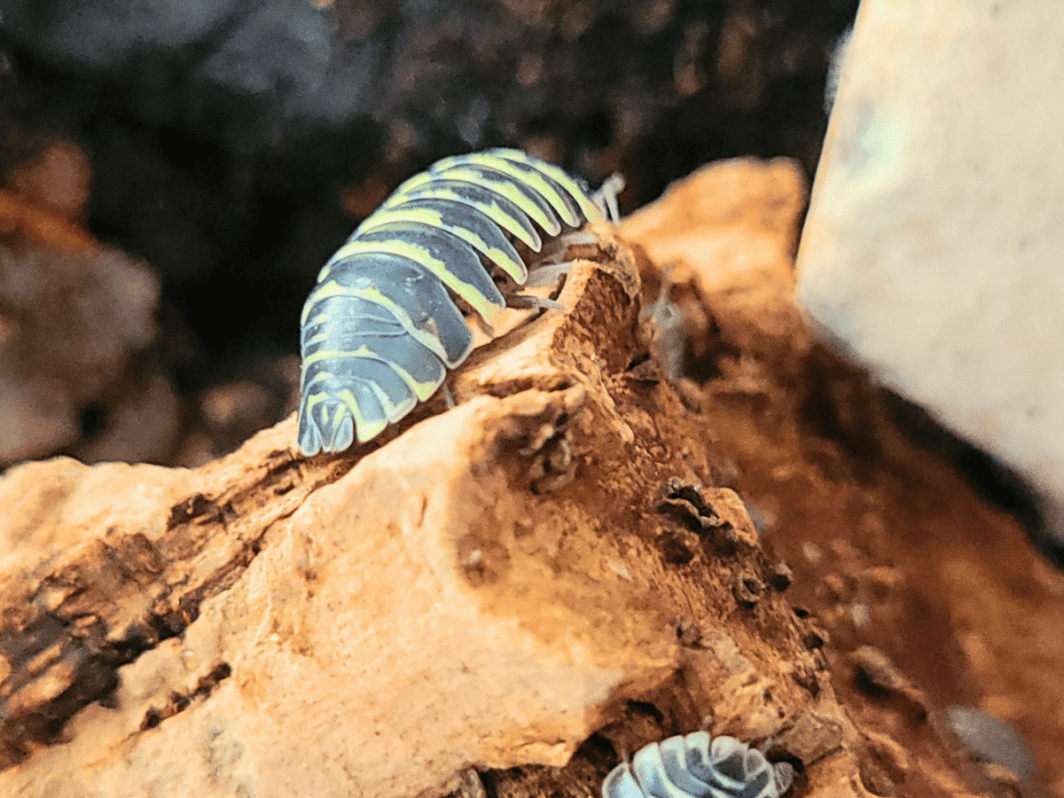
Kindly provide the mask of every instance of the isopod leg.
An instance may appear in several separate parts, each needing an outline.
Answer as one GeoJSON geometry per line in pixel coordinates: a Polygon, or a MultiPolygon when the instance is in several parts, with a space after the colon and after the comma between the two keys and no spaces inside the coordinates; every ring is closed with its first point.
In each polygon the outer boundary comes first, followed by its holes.
{"type": "Polygon", "coordinates": [[[554,299],[528,294],[513,294],[508,297],[508,306],[515,309],[542,309],[546,310],[555,309],[565,311],[569,310],[568,306],[554,299]]]}
{"type": "Polygon", "coordinates": [[[593,197],[595,203],[611,222],[618,223],[620,219],[618,197],[625,186],[625,181],[622,175],[616,173],[605,180],[593,197]]]}
{"type": "Polygon", "coordinates": [[[529,278],[525,283],[525,287],[532,288],[556,284],[565,276],[569,274],[575,262],[571,261],[557,263],[545,263],[534,268],[530,271],[529,278]]]}

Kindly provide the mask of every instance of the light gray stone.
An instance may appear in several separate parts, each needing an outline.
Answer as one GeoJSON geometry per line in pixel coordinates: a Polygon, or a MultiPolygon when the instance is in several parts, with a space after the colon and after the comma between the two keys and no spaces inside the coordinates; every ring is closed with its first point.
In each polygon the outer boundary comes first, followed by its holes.
{"type": "Polygon", "coordinates": [[[1064,109],[1064,6],[1054,0],[966,0],[938,5],[912,0],[865,0],[855,26],[799,252],[799,298],[813,318],[880,375],[883,382],[929,409],[956,432],[1006,461],[1033,481],[1043,496],[1056,535],[1064,540],[1064,355],[1064,109]]]}

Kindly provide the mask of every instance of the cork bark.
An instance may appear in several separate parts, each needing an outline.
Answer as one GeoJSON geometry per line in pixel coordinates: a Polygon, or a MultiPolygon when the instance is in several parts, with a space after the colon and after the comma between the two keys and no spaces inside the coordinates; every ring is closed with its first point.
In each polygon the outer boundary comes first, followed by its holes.
{"type": "MultiPolygon", "coordinates": [[[[569,310],[551,310],[478,350],[452,378],[453,410],[438,396],[379,439],[342,455],[305,459],[296,452],[294,418],[261,433],[227,457],[193,470],[118,464],[86,466],[65,457],[12,469],[0,483],[0,794],[30,796],[391,796],[596,794],[607,770],[651,740],[700,728],[741,738],[798,767],[796,795],[975,794],[946,735],[928,732],[915,755],[882,720],[910,707],[930,729],[934,713],[920,689],[879,674],[889,701],[878,704],[846,682],[824,622],[791,601],[793,572],[763,544],[765,511],[745,504],[718,440],[731,434],[706,423],[712,384],[662,373],[662,339],[644,311],[662,271],[639,249],[604,227],[570,248],[576,263],[559,299],[569,310]]],[[[730,206],[711,211],[724,221],[691,251],[716,241],[718,258],[771,303],[737,289],[734,315],[684,264],[669,266],[685,325],[679,338],[687,364],[711,362],[715,354],[691,343],[712,317],[732,356],[741,350],[744,313],[771,305],[780,312],[761,316],[791,343],[757,362],[781,369],[811,347],[783,288],[803,192],[792,165],[751,166],[730,206]],[[756,266],[783,282],[749,278],[756,266]]],[[[651,216],[621,231],[643,241],[659,263],[676,256],[654,252],[651,216]]]]}

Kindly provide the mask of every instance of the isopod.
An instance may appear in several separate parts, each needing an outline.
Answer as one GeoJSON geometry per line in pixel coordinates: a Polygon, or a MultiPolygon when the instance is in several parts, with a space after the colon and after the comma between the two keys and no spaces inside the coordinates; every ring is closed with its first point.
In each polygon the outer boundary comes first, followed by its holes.
{"type": "Polygon", "coordinates": [[[343,451],[357,442],[369,441],[429,397],[442,385],[448,370],[459,366],[473,349],[473,336],[456,300],[476,313],[488,328],[507,303],[494,277],[502,274],[515,285],[526,285],[530,266],[519,254],[515,241],[537,254],[547,241],[590,222],[617,220],[616,196],[624,182],[611,177],[596,194],[555,165],[513,149],[494,149],[443,159],[400,185],[358,228],[322,268],[301,314],[302,395],[299,407],[298,445],[305,455],[343,451]]]}
{"type": "Polygon", "coordinates": [[[645,746],[636,753],[631,763],[623,763],[612,770],[603,783],[602,798],[777,798],[789,789],[795,772],[789,763],[770,764],[762,753],[732,737],[720,736],[712,739],[706,731],[700,731],[682,736],[676,736],[645,746]]]}

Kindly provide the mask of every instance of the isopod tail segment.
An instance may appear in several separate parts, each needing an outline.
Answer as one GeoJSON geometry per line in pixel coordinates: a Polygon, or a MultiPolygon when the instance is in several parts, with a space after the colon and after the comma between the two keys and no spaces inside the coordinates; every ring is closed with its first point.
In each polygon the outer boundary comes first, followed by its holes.
{"type": "Polygon", "coordinates": [[[558,167],[515,149],[495,149],[443,159],[401,184],[324,265],[300,317],[302,364],[298,443],[304,455],[340,451],[373,438],[435,393],[450,370],[462,364],[473,349],[473,337],[459,304],[472,312],[487,330],[508,303],[547,307],[557,305],[515,294],[506,284],[524,286],[529,280],[529,264],[514,244],[538,254],[545,244],[585,225],[618,220],[617,197],[624,181],[615,175],[595,193],[558,167]],[[501,278],[506,292],[501,291],[495,277],[501,278]]]}
{"type": "Polygon", "coordinates": [[[657,743],[651,743],[638,751],[630,764],[626,762],[616,767],[606,778],[602,787],[602,798],[778,798],[790,788],[795,772],[789,763],[770,764],[762,752],[730,737],[724,736],[713,738],[704,730],[683,736],[676,736],[657,743]]]}

